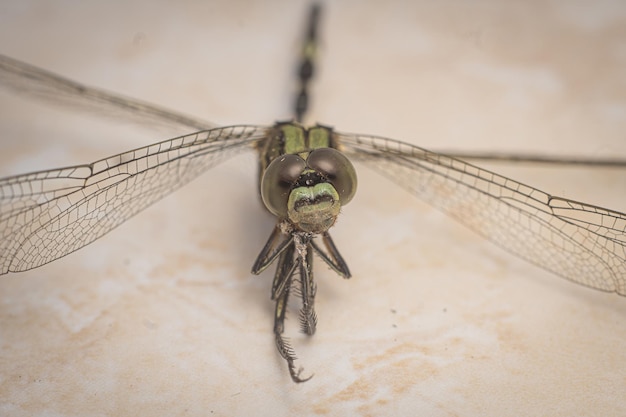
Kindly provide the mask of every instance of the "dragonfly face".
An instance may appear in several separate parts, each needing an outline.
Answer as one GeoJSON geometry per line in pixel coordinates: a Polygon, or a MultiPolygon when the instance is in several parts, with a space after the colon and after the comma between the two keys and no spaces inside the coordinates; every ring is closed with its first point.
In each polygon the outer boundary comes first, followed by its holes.
{"type": "Polygon", "coordinates": [[[347,204],[354,196],[357,184],[356,173],[350,161],[333,147],[332,130],[322,126],[306,129],[296,124],[277,124],[261,151],[261,172],[260,189],[262,200],[269,211],[280,218],[288,218],[294,228],[304,232],[319,233],[327,231],[334,223],[342,206],[347,204]]]}

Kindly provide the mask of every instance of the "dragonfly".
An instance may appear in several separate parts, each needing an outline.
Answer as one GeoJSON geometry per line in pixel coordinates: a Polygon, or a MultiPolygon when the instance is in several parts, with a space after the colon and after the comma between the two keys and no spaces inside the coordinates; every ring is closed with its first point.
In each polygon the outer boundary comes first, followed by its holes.
{"type": "Polygon", "coordinates": [[[276,225],[251,268],[255,275],[276,263],[271,295],[275,303],[273,331],[278,352],[285,360],[293,382],[306,382],[311,376],[303,377],[290,342],[283,334],[290,295],[300,298],[300,329],[309,336],[315,334],[317,319],[314,306],[316,291],[312,259],[317,256],[341,277],[350,278],[350,271],[329,233],[342,209],[356,193],[357,177],[353,163],[368,166],[418,197],[508,251],[536,265],[572,281],[599,290],[626,295],[625,213],[552,195],[445,154],[433,152],[397,140],[365,134],[340,133],[325,125],[303,126],[308,107],[310,84],[313,78],[321,7],[313,4],[309,15],[302,50],[293,120],[267,126],[251,125],[218,126],[145,103],[89,87],[5,56],[0,56],[0,84],[37,97],[84,108],[105,109],[121,116],[146,123],[183,126],[195,132],[85,164],[0,178],[0,275],[34,269],[69,254],[100,238],[139,212],[225,160],[245,151],[257,152],[259,164],[259,192],[266,209],[276,217],[276,225]]]}

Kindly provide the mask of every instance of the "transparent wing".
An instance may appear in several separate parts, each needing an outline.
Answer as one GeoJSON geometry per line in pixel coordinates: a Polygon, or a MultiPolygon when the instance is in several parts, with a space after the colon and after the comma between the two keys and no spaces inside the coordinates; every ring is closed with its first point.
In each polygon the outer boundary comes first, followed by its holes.
{"type": "Polygon", "coordinates": [[[106,116],[118,121],[123,120],[144,126],[174,128],[179,132],[183,129],[188,132],[216,128],[213,124],[193,118],[137,100],[104,91],[93,87],[89,87],[42,69],[0,54],[0,86],[19,92],[56,105],[61,104],[76,109],[106,116]]]}
{"type": "MultiPolygon", "coordinates": [[[[172,131],[181,133],[216,128],[215,124],[194,118],[138,100],[85,85],[37,67],[0,54],[0,86],[52,104],[69,106],[73,109],[111,118],[117,122],[124,121],[153,128],[167,128],[168,132],[172,131]]],[[[614,158],[594,159],[576,157],[548,156],[540,155],[500,154],[488,152],[474,152],[447,150],[441,153],[461,159],[499,161],[544,163],[568,165],[611,166],[626,166],[626,160],[614,158]]]]}
{"type": "Polygon", "coordinates": [[[415,146],[394,140],[363,135],[337,134],[342,150],[352,159],[361,161],[425,201],[512,253],[570,280],[597,289],[626,295],[626,214],[554,196],[499,175],[447,156],[430,152],[415,146]]]}
{"type": "Polygon", "coordinates": [[[241,125],[207,130],[161,142],[103,159],[90,164],[38,172],[0,179],[0,274],[28,270],[52,261],[70,253],[92,242],[164,196],[176,190],[211,167],[238,152],[251,148],[268,133],[266,127],[241,125]]]}

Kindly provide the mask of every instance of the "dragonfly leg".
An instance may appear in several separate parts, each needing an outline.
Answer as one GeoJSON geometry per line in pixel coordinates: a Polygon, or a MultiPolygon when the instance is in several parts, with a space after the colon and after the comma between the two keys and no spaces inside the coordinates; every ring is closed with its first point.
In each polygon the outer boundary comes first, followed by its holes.
{"type": "Polygon", "coordinates": [[[275,301],[274,333],[276,345],[280,354],[287,362],[290,375],[293,381],[298,383],[308,381],[312,376],[305,378],[299,377],[304,368],[296,369],[295,363],[296,359],[295,352],[288,339],[283,337],[285,319],[289,296],[293,280],[293,277],[297,267],[301,263],[298,258],[294,258],[294,252],[295,248],[293,244],[287,247],[280,255],[272,289],[272,297],[275,301]]]}
{"type": "MultiPolygon", "coordinates": [[[[306,243],[306,249],[304,254],[299,253],[300,285],[300,294],[302,301],[302,307],[299,318],[302,332],[308,335],[314,335],[317,323],[317,317],[314,308],[314,303],[316,291],[316,286],[314,279],[312,267],[313,257],[313,251],[310,243],[306,243]]],[[[296,249],[298,245],[298,241],[296,241],[296,249]]]]}
{"type": "Polygon", "coordinates": [[[291,236],[284,232],[280,223],[275,226],[265,245],[259,254],[252,268],[252,273],[256,275],[260,274],[264,270],[293,242],[291,236]]]}
{"type": "Polygon", "coordinates": [[[328,266],[341,276],[347,279],[351,277],[351,274],[345,261],[337,249],[329,233],[325,231],[322,235],[322,241],[326,250],[325,252],[321,247],[317,245],[315,241],[311,239],[311,247],[322,259],[328,266]]]}

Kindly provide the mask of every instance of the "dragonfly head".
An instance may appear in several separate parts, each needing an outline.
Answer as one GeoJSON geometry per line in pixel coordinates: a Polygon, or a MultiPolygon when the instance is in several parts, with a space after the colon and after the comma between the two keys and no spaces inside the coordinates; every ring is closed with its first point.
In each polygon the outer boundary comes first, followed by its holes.
{"type": "Polygon", "coordinates": [[[321,233],[327,230],[334,224],[342,206],[348,203],[354,196],[357,184],[356,173],[353,166],[347,158],[337,150],[330,148],[320,148],[306,153],[281,155],[269,164],[263,175],[261,183],[261,195],[264,203],[270,212],[281,218],[286,218],[299,230],[312,233],[321,233]]]}

